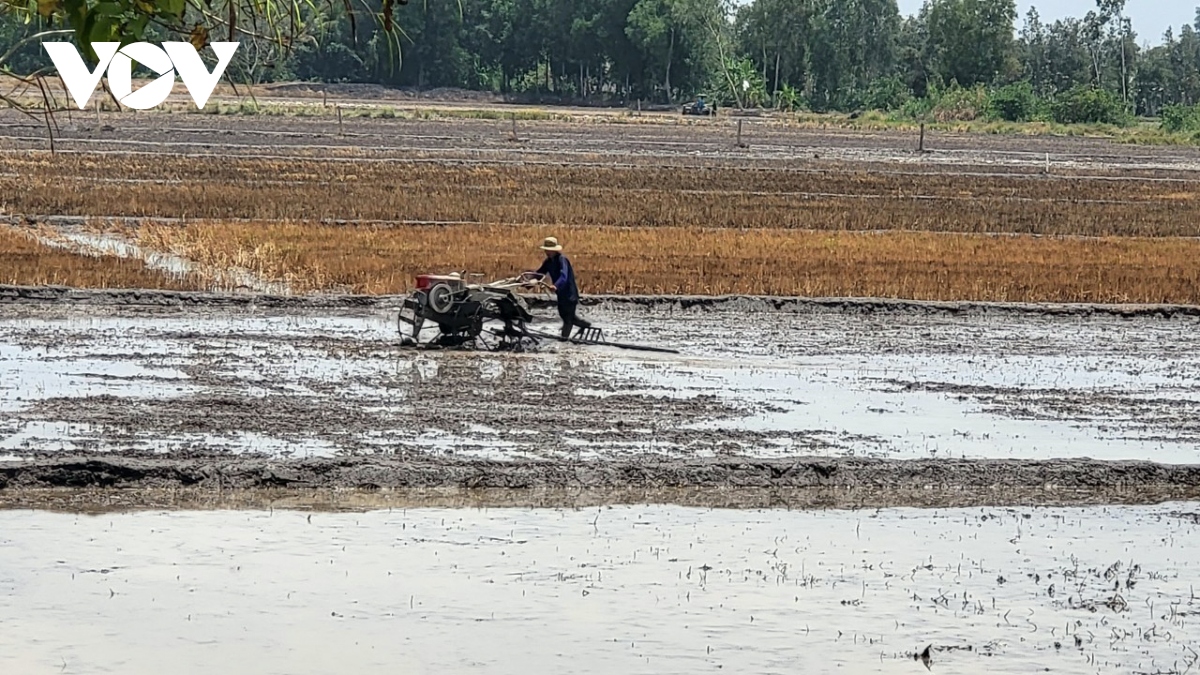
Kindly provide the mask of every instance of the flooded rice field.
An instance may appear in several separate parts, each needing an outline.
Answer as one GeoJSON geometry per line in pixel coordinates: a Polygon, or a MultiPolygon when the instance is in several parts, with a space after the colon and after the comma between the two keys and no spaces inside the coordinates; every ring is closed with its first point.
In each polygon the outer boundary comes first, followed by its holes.
{"type": "MultiPolygon", "coordinates": [[[[611,339],[675,347],[681,354],[653,354],[552,342],[527,353],[416,351],[400,346],[394,311],[382,308],[270,309],[0,304],[0,458],[7,462],[64,455],[310,458],[389,456],[498,460],[531,459],[578,461],[653,456],[669,459],[827,457],[906,459],[1017,459],[1086,458],[1189,464],[1200,461],[1200,320],[1186,317],[1055,316],[1030,313],[858,312],[831,310],[776,312],[753,306],[689,309],[608,305],[586,309],[611,339]]],[[[547,328],[557,329],[556,318],[544,313],[547,328]]]]}
{"type": "Polygon", "coordinates": [[[0,673],[110,673],[189,673],[467,672],[538,673],[852,672],[857,673],[1184,673],[1196,666],[1200,644],[1197,515],[1191,504],[1138,507],[831,510],[730,510],[651,505],[555,509],[400,509],[339,513],[272,510],[156,511],[96,515],[0,510],[0,673]]]}
{"type": "Polygon", "coordinates": [[[466,672],[551,673],[829,672],[1186,673],[1200,665],[1197,583],[1200,579],[1200,321],[1184,313],[884,310],[855,305],[777,310],[751,300],[706,304],[613,302],[585,308],[612,340],[675,347],[675,355],[556,343],[519,353],[402,348],[393,311],[382,305],[240,307],[196,298],[190,306],[32,302],[0,303],[0,673],[42,673],[186,673],[466,672]]]}

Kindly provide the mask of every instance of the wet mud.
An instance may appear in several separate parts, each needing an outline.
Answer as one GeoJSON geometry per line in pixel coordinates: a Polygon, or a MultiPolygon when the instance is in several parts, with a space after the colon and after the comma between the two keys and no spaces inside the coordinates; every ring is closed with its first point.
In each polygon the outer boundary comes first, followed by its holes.
{"type": "MultiPolygon", "coordinates": [[[[1200,338],[1196,319],[1184,313],[1029,313],[1017,311],[872,310],[812,302],[778,310],[762,299],[725,300],[716,304],[609,302],[588,305],[587,312],[614,340],[676,347],[680,354],[651,354],[553,342],[519,354],[464,350],[419,351],[401,347],[394,310],[382,300],[282,298],[280,305],[230,295],[205,305],[205,294],[135,294],[65,291],[63,300],[0,302],[0,490],[15,505],[57,489],[118,490],[137,496],[161,491],[466,490],[497,489],[588,492],[681,490],[846,491],[842,504],[1001,502],[1016,500],[1074,503],[1143,502],[1189,497],[1200,482],[1200,338]]],[[[554,313],[540,308],[538,322],[556,326],[554,313]]]]}
{"type": "Polygon", "coordinates": [[[0,490],[7,491],[0,502],[9,506],[54,499],[52,488],[98,489],[117,488],[142,491],[133,503],[182,488],[196,492],[230,490],[248,495],[264,489],[279,489],[276,498],[302,498],[307,491],[336,489],[399,492],[399,499],[422,499],[420,490],[448,490],[459,499],[489,503],[489,489],[536,491],[539,504],[589,503],[591,499],[649,501],[785,507],[851,507],[893,505],[1039,504],[1148,503],[1200,496],[1200,465],[1168,466],[1151,462],[1106,462],[1083,460],[896,460],[801,458],[784,460],[722,459],[684,461],[648,457],[635,460],[578,462],[511,460],[506,461],[466,460],[438,457],[388,457],[288,460],[163,457],[61,457],[0,464],[0,490]],[[690,490],[715,488],[735,491],[733,495],[695,497],[690,490]]]}
{"type": "Polygon", "coordinates": [[[849,487],[767,488],[721,486],[681,488],[662,487],[568,488],[301,488],[297,487],[237,488],[213,487],[202,483],[184,487],[56,487],[44,488],[15,486],[0,490],[0,509],[30,509],[68,513],[95,514],[139,511],[211,510],[337,512],[365,512],[383,509],[430,508],[467,509],[498,508],[560,508],[575,509],[621,505],[670,505],[714,509],[826,510],[899,508],[1038,507],[1141,505],[1196,501],[1200,496],[1200,487],[1189,484],[1176,485],[1156,483],[1127,486],[1095,485],[1073,487],[1032,485],[974,487],[915,485],[891,489],[877,485],[849,487]]]}
{"type": "MultiPolygon", "coordinates": [[[[759,296],[604,295],[584,295],[579,299],[584,307],[646,308],[687,310],[797,312],[826,311],[877,314],[897,313],[910,314],[1003,314],[1078,317],[1095,316],[1175,318],[1200,318],[1200,306],[1172,304],[1020,303],[958,301],[924,301],[882,298],[810,298],[759,296]]],[[[279,295],[253,292],[222,293],[147,289],[83,289],[61,286],[17,286],[0,284],[0,304],[13,305],[55,303],[59,304],[146,307],[214,307],[312,309],[349,308],[400,308],[405,296],[337,294],[279,295]]],[[[548,308],[553,304],[543,297],[531,296],[528,301],[533,307],[548,308]]]]}

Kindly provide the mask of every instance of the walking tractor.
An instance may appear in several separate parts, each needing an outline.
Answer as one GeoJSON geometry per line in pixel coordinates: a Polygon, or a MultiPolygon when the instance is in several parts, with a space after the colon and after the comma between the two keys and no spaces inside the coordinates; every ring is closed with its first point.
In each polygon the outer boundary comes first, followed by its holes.
{"type": "Polygon", "coordinates": [[[717,106],[714,104],[708,105],[702,95],[695,101],[684,105],[682,109],[682,114],[686,116],[690,115],[695,116],[717,116],[717,106]]]}
{"type": "Polygon", "coordinates": [[[540,275],[527,272],[519,276],[486,283],[468,283],[466,278],[482,276],[455,272],[443,275],[429,274],[417,275],[415,288],[404,300],[398,315],[398,327],[404,346],[434,348],[449,348],[482,347],[495,351],[506,350],[519,351],[538,344],[546,339],[572,342],[578,344],[605,345],[637,350],[679,353],[675,350],[649,346],[625,344],[604,341],[601,329],[595,327],[581,328],[572,336],[565,338],[529,328],[535,319],[528,302],[518,291],[533,291],[547,287],[540,275]],[[422,333],[434,328],[438,332],[431,339],[422,341],[422,333]]]}

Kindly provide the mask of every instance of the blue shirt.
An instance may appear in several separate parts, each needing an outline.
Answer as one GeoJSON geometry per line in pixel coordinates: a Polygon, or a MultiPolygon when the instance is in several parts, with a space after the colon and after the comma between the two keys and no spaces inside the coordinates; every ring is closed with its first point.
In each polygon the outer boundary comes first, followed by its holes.
{"type": "Polygon", "coordinates": [[[559,255],[546,258],[538,269],[536,273],[548,275],[556,288],[558,302],[578,302],[578,291],[572,265],[564,254],[559,253],[559,255]]]}

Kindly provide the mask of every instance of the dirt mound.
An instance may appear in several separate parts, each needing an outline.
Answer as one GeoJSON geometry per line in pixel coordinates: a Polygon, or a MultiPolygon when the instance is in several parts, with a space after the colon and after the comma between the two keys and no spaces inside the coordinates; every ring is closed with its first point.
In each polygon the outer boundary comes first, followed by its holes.
{"type": "Polygon", "coordinates": [[[493,461],[416,455],[355,457],[282,461],[261,458],[183,459],[176,458],[65,456],[0,464],[0,489],[61,487],[150,488],[194,486],[249,489],[279,487],[312,489],[365,488],[646,489],[679,488],[837,488],[878,491],[899,490],[951,490],[993,492],[1036,486],[1049,495],[1126,490],[1134,492],[1167,490],[1182,493],[1200,494],[1200,466],[1165,465],[1149,462],[1077,460],[888,460],[849,458],[800,458],[781,460],[734,458],[676,460],[650,456],[605,462],[546,460],[493,461]]]}
{"type": "Polygon", "coordinates": [[[320,97],[323,93],[336,98],[374,100],[420,101],[454,103],[502,103],[503,98],[490,93],[456,88],[443,88],[423,89],[387,87],[379,84],[359,83],[320,83],[299,82],[274,84],[263,88],[271,95],[308,96],[320,97]]]}

